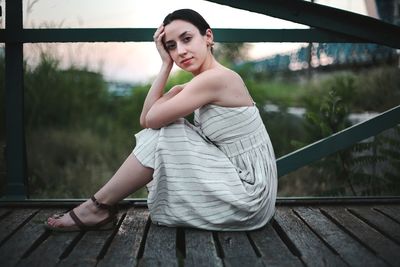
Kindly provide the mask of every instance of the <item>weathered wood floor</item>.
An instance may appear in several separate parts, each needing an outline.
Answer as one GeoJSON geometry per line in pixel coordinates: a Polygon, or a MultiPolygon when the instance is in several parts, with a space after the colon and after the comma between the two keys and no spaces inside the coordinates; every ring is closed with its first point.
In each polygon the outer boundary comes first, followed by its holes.
{"type": "Polygon", "coordinates": [[[114,231],[106,231],[54,234],[43,229],[42,222],[51,214],[65,211],[66,208],[3,207],[0,208],[0,266],[149,266],[305,266],[400,266],[400,204],[332,204],[326,205],[313,205],[279,204],[273,221],[260,230],[245,232],[213,232],[190,229],[159,227],[150,223],[147,209],[139,207],[126,207],[121,210],[118,228],[114,231]]]}

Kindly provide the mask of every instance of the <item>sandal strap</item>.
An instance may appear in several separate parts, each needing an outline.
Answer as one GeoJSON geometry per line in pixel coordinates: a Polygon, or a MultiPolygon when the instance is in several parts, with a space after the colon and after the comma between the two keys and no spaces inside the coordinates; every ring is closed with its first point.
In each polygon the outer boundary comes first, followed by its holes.
{"type": "Polygon", "coordinates": [[[91,198],[91,199],[94,203],[97,208],[101,209],[105,209],[109,211],[109,212],[113,214],[114,213],[116,213],[116,209],[115,206],[102,203],[98,202],[96,198],[95,199],[94,194],[91,198]]]}
{"type": "Polygon", "coordinates": [[[82,230],[85,230],[86,229],[86,225],[78,218],[74,211],[75,210],[71,210],[69,213],[70,217],[72,218],[76,225],[77,226],[82,230]]]}
{"type": "Polygon", "coordinates": [[[111,223],[115,224],[116,219],[115,215],[111,215],[99,222],[93,225],[87,225],[81,221],[77,215],[75,214],[74,210],[70,210],[69,214],[75,223],[78,228],[83,231],[94,230],[96,230],[105,225],[111,223]]]}

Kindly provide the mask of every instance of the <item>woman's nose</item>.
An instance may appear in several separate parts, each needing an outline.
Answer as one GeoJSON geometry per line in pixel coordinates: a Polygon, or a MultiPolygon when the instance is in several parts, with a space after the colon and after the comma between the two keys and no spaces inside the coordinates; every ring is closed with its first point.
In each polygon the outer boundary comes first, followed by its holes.
{"type": "Polygon", "coordinates": [[[186,48],[184,44],[177,44],[177,50],[179,55],[186,54],[187,50],[186,52],[186,48]]]}

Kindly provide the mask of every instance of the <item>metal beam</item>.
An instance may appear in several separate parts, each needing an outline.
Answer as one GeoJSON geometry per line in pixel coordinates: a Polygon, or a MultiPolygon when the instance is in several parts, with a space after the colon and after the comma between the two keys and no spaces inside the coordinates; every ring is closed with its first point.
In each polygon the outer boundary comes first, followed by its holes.
{"type": "MultiPolygon", "coordinates": [[[[153,42],[152,37],[156,29],[152,28],[128,29],[130,28],[110,29],[105,28],[101,29],[90,29],[82,28],[80,29],[26,29],[16,32],[9,32],[5,30],[0,30],[0,42],[19,42],[28,43],[51,42],[142,42],[153,42]]],[[[355,43],[364,42],[364,40],[358,38],[332,32],[326,30],[314,29],[228,29],[218,28],[213,30],[215,38],[217,42],[332,42],[348,42],[355,43]]]]}
{"type": "Polygon", "coordinates": [[[308,42],[331,43],[358,43],[365,41],[355,37],[354,37],[318,29],[215,29],[213,31],[217,42],[308,42]]]}
{"type": "MultiPolygon", "coordinates": [[[[345,196],[340,198],[336,197],[277,197],[276,201],[276,205],[288,205],[286,206],[295,205],[344,205],[355,204],[359,205],[366,204],[389,204],[400,203],[400,196],[370,196],[352,197],[345,196]]],[[[21,201],[15,200],[0,200],[0,208],[7,208],[7,209],[15,207],[22,208],[20,207],[31,208],[73,208],[87,200],[88,199],[30,199],[21,201]]],[[[117,203],[119,208],[130,207],[147,207],[147,200],[144,198],[127,198],[117,203]]]]}
{"type": "MultiPolygon", "coordinates": [[[[9,199],[22,199],[27,197],[25,146],[24,128],[23,79],[23,47],[22,43],[11,43],[7,42],[5,45],[5,92],[6,122],[6,161],[7,179],[5,196],[9,199]]],[[[8,1],[6,7],[7,18],[6,19],[6,32],[20,32],[22,29],[22,1],[8,1]]]]}
{"type": "Polygon", "coordinates": [[[400,123],[400,105],[399,105],[373,118],[348,128],[342,131],[320,140],[307,146],[282,157],[277,160],[278,173],[279,177],[285,175],[297,169],[343,149],[372,136],[376,135],[383,131],[394,127],[400,123]]]}
{"type": "Polygon", "coordinates": [[[301,0],[267,0],[263,1],[255,0],[207,0],[207,1],[225,5],[282,19],[322,29],[356,37],[362,39],[367,43],[374,43],[386,45],[395,48],[400,48],[400,27],[366,16],[357,14],[350,12],[301,0]]]}

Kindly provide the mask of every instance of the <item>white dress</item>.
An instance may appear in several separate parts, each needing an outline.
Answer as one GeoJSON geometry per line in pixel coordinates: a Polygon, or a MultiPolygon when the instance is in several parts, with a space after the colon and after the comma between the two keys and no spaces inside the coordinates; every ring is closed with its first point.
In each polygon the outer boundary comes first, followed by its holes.
{"type": "Polygon", "coordinates": [[[133,153],[143,165],[154,169],[153,180],[148,185],[148,206],[151,218],[154,223],[168,226],[191,227],[209,230],[230,231],[250,230],[259,228],[265,225],[274,215],[277,190],[277,173],[275,156],[271,142],[256,105],[245,107],[224,107],[208,104],[195,111],[194,126],[185,119],[180,119],[169,125],[157,130],[145,129],[136,134],[136,146],[133,153]]]}

